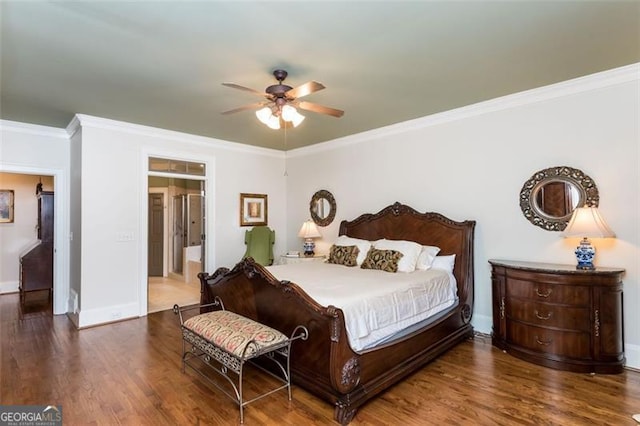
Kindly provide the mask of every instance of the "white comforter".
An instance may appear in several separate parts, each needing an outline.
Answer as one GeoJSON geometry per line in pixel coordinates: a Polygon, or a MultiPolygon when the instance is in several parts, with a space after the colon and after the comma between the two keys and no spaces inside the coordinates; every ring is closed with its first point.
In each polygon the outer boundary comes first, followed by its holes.
{"type": "Polygon", "coordinates": [[[292,264],[271,266],[267,268],[277,279],[290,281],[300,286],[306,293],[323,306],[332,305],[341,309],[345,316],[346,328],[350,344],[354,351],[360,351],[372,347],[401,330],[426,319],[453,305],[457,299],[457,287],[455,277],[447,271],[436,269],[406,273],[394,273],[316,262],[300,262],[292,264]]]}

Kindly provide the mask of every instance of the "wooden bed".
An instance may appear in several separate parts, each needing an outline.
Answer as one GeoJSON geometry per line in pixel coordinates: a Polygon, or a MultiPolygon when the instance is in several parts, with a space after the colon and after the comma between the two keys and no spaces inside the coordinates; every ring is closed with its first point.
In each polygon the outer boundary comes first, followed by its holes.
{"type": "Polygon", "coordinates": [[[309,340],[296,342],[292,349],[291,368],[294,383],[334,405],[334,419],[342,424],[350,423],[360,406],[458,343],[474,334],[470,322],[473,309],[473,244],[475,221],[456,222],[436,213],[420,213],[403,204],[396,203],[375,214],[364,214],[352,221],[342,221],[338,234],[373,241],[381,238],[413,241],[442,248],[439,255],[456,254],[454,273],[457,281],[459,302],[434,323],[396,340],[360,353],[353,352],[348,342],[342,310],[331,306],[326,307],[318,304],[294,283],[279,281],[268,271],[251,259],[242,260],[232,270],[221,268],[211,275],[201,272],[201,304],[211,303],[217,295],[223,300],[225,308],[279,330],[288,335],[299,325],[305,325],[309,332],[309,340]]]}

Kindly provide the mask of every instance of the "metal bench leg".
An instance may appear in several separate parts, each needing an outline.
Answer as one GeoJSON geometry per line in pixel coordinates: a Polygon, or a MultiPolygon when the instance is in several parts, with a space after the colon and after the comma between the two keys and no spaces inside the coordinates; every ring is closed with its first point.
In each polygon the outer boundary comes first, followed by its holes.
{"type": "Polygon", "coordinates": [[[240,364],[239,381],[239,396],[240,418],[240,422],[242,425],[244,421],[243,414],[244,403],[243,400],[243,372],[244,362],[240,364]]]}

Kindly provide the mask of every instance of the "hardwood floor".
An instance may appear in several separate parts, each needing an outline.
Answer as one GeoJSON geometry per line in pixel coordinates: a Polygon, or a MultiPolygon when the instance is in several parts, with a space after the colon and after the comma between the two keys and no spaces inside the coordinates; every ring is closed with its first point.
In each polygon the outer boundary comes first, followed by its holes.
{"type": "Polygon", "coordinates": [[[172,309],[174,304],[182,306],[187,306],[199,303],[200,299],[200,282],[187,282],[165,277],[148,277],[148,313],[158,312],[163,310],[172,309]]]}
{"type": "MultiPolygon", "coordinates": [[[[215,389],[208,386],[194,372],[180,373],[181,342],[177,318],[169,311],[156,312],[143,318],[76,331],[67,316],[53,316],[45,309],[20,313],[17,294],[0,295],[0,400],[2,405],[50,404],[63,406],[64,425],[197,425],[238,424],[239,412],[234,403],[215,389]]],[[[638,425],[630,416],[640,412],[640,373],[627,370],[619,375],[587,375],[551,370],[521,361],[494,348],[487,336],[478,336],[454,348],[446,354],[361,408],[352,425],[638,425]]],[[[245,425],[277,425],[333,424],[333,408],[300,388],[293,387],[293,400],[289,403],[283,390],[245,407],[245,425]]],[[[249,371],[246,379],[250,390],[273,380],[249,371]]]]}

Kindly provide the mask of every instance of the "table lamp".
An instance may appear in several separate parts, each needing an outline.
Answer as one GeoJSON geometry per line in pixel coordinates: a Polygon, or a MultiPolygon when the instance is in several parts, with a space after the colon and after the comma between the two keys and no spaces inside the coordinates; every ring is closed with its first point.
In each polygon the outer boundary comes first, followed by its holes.
{"type": "Polygon", "coordinates": [[[322,237],[315,223],[311,220],[306,220],[303,224],[298,234],[298,236],[305,239],[303,247],[305,256],[314,256],[315,243],[312,239],[322,237]]]}
{"type": "Polygon", "coordinates": [[[611,230],[602,217],[596,207],[585,207],[575,208],[563,235],[565,237],[581,237],[582,239],[579,246],[575,250],[577,261],[576,269],[587,270],[595,270],[593,261],[595,254],[595,249],[587,238],[602,238],[615,237],[615,233],[611,230]]]}

